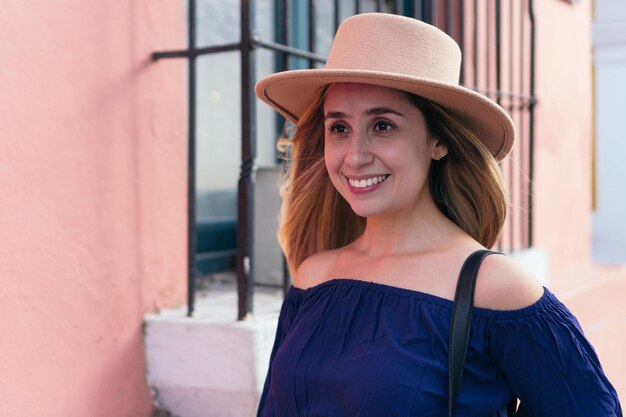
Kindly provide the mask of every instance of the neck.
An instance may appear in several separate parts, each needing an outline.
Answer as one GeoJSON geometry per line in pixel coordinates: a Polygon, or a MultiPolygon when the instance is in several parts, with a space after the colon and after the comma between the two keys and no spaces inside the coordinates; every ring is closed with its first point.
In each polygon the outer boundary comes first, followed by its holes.
{"type": "Polygon", "coordinates": [[[392,213],[367,218],[366,228],[363,234],[355,243],[359,249],[366,252],[373,257],[437,251],[451,243],[451,239],[470,238],[461,229],[444,215],[437,207],[430,195],[419,205],[419,209],[398,213],[392,213]]]}

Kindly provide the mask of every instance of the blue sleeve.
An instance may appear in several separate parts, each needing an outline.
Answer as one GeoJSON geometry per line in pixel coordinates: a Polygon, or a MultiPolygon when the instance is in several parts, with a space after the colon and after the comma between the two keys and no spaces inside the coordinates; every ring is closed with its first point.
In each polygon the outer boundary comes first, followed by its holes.
{"type": "Polygon", "coordinates": [[[496,366],[503,372],[513,393],[520,399],[525,416],[568,417],[622,417],[621,407],[615,390],[605,375],[598,358],[593,348],[585,337],[579,323],[570,311],[547,290],[540,303],[521,317],[494,322],[491,336],[491,354],[496,366]]]}
{"type": "Polygon", "coordinates": [[[278,349],[289,332],[299,308],[301,297],[301,293],[297,288],[291,287],[283,302],[279,316],[274,344],[272,350],[267,374],[257,413],[257,417],[268,417],[274,415],[274,403],[272,394],[270,388],[272,365],[275,356],[278,349]]]}

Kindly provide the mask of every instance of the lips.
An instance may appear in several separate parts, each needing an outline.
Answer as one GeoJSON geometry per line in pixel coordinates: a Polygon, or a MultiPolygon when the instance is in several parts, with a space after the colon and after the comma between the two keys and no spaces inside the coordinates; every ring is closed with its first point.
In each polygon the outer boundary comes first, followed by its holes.
{"type": "Polygon", "coordinates": [[[380,183],[384,182],[389,176],[388,174],[383,174],[385,175],[380,175],[376,176],[361,178],[355,179],[357,178],[347,178],[351,186],[358,189],[363,188],[371,187],[380,183]]]}

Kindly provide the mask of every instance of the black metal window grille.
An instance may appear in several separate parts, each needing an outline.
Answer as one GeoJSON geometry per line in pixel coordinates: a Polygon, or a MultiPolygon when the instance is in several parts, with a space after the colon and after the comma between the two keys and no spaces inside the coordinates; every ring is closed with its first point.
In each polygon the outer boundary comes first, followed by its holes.
{"type": "MultiPolygon", "coordinates": [[[[195,236],[196,220],[196,154],[196,59],[203,55],[239,51],[241,76],[241,162],[237,195],[237,261],[238,319],[242,320],[251,315],[254,283],[253,256],[253,200],[256,147],[255,99],[253,90],[255,79],[255,49],[273,50],[276,71],[305,67],[314,68],[324,64],[327,45],[320,45],[320,26],[331,21],[330,31],[326,39],[330,39],[343,19],[351,15],[366,12],[385,12],[411,16],[437,26],[452,36],[461,46],[464,58],[461,74],[461,84],[480,92],[495,100],[508,111],[517,126],[517,141],[510,156],[500,164],[513,201],[498,249],[509,251],[530,247],[532,243],[532,199],[534,108],[536,101],[534,94],[534,52],[535,34],[533,0],[508,1],[488,0],[274,0],[275,39],[263,39],[254,29],[254,0],[240,0],[240,38],[238,42],[196,48],[196,0],[188,0],[188,48],[184,50],[154,52],[153,59],[188,58],[188,316],[193,315],[196,272],[195,236]],[[326,19],[317,19],[324,10],[326,19]]],[[[284,287],[289,284],[285,273],[284,287]]]]}

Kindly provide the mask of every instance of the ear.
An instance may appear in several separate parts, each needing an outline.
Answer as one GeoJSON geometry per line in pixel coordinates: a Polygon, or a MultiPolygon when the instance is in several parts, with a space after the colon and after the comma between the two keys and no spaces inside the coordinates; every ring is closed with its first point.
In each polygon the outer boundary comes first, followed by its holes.
{"type": "Polygon", "coordinates": [[[432,153],[431,157],[435,160],[439,160],[444,157],[448,154],[448,150],[447,146],[442,143],[438,141],[435,141],[432,149],[432,153]]]}

